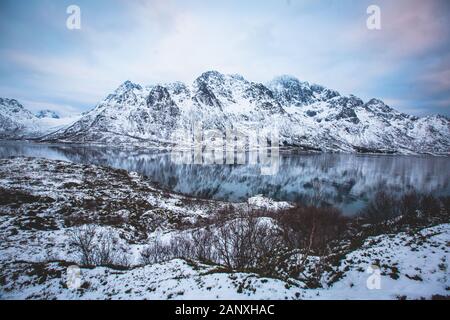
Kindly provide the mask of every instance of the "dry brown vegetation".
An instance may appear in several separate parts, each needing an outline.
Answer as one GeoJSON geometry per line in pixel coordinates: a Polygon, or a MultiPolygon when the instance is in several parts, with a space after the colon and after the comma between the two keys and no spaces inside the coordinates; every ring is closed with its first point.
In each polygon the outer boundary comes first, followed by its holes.
{"type": "Polygon", "coordinates": [[[346,217],[337,209],[330,207],[297,207],[276,212],[247,209],[237,212],[231,207],[225,208],[205,225],[191,232],[181,233],[166,244],[157,240],[146,247],[142,254],[142,264],[163,262],[175,258],[181,258],[219,265],[229,270],[252,272],[267,276],[282,277],[295,277],[303,280],[312,287],[319,286],[318,280],[323,271],[329,269],[331,265],[339,264],[342,257],[348,252],[358,247],[369,236],[427,226],[448,221],[448,199],[413,193],[397,198],[379,192],[358,217],[346,217]],[[313,258],[317,259],[312,268],[309,260],[313,258]]]}

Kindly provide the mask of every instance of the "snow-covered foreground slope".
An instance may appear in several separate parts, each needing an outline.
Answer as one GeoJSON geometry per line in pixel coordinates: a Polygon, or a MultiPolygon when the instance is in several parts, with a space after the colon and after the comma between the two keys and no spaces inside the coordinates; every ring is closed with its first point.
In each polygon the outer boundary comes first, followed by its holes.
{"type": "MultiPolygon", "coordinates": [[[[81,268],[82,289],[67,289],[66,281],[67,268],[74,263],[60,261],[52,262],[28,262],[23,260],[28,257],[17,255],[16,261],[2,258],[1,265],[1,281],[0,298],[5,299],[238,299],[274,299],[278,300],[293,299],[429,299],[435,296],[449,296],[450,284],[448,265],[450,233],[450,224],[445,224],[424,229],[415,235],[400,234],[396,235],[384,235],[368,239],[363,247],[347,255],[341,268],[342,278],[332,285],[319,289],[307,289],[302,282],[294,279],[282,280],[264,277],[251,273],[227,272],[218,267],[176,259],[163,263],[123,270],[104,267],[88,268],[81,268]],[[369,276],[365,270],[376,260],[381,266],[380,289],[368,289],[366,283],[369,276]]],[[[43,241],[42,245],[49,245],[43,241]]]]}
{"type": "Polygon", "coordinates": [[[215,129],[225,133],[227,129],[235,129],[247,136],[254,136],[259,130],[278,131],[281,144],[308,150],[359,152],[436,153],[448,155],[450,148],[450,123],[448,118],[441,116],[434,116],[419,118],[401,113],[395,110],[376,99],[365,102],[354,96],[341,96],[338,92],[286,76],[276,78],[267,85],[251,82],[238,75],[225,75],[215,71],[204,72],[190,85],[178,82],[145,87],[127,81],[78,121],[68,128],[47,136],[45,140],[53,141],[107,143],[131,143],[143,146],[170,146],[178,136],[190,131],[193,126],[201,126],[204,130],[215,129]]]}
{"type": "Polygon", "coordinates": [[[9,139],[36,138],[67,127],[77,121],[82,116],[75,116],[60,118],[55,112],[48,110],[39,111],[36,115],[32,113],[16,100],[12,99],[0,98],[0,139],[9,139]]]}
{"type": "MultiPolygon", "coordinates": [[[[226,209],[231,212],[250,207],[260,210],[268,210],[277,216],[278,211],[289,207],[288,203],[279,203],[260,197],[249,199],[248,204],[231,204],[215,201],[200,200],[169,193],[159,189],[138,175],[99,166],[72,164],[68,162],[29,158],[0,159],[0,299],[274,299],[366,299],[431,298],[436,295],[449,297],[450,283],[448,265],[450,238],[450,224],[444,223],[420,230],[370,237],[341,256],[337,264],[331,264],[321,275],[319,286],[312,287],[298,278],[284,277],[266,277],[253,273],[232,271],[217,265],[206,265],[194,260],[172,259],[163,263],[144,264],[140,257],[145,248],[159,239],[169,239],[182,234],[189,234],[211,223],[210,218],[226,209]],[[81,268],[81,288],[67,289],[67,267],[80,263],[79,253],[74,246],[72,236],[78,226],[95,224],[100,235],[112,235],[115,255],[122,258],[122,265],[81,268]],[[368,290],[366,283],[370,275],[366,271],[373,263],[380,268],[380,289],[368,290]]],[[[310,256],[311,266],[320,258],[310,256]]],[[[261,218],[264,223],[272,223],[272,218],[261,218]]],[[[96,237],[94,241],[100,242],[102,238],[96,237]]]]}
{"type": "Polygon", "coordinates": [[[338,272],[342,272],[342,278],[335,283],[329,288],[320,292],[320,297],[324,299],[386,299],[405,298],[414,299],[429,298],[435,295],[450,296],[450,275],[449,271],[450,243],[450,224],[444,224],[433,227],[426,228],[412,234],[404,233],[384,235],[367,238],[362,247],[346,255],[341,266],[338,268],[338,272]],[[367,270],[371,264],[379,265],[381,273],[380,289],[368,290],[366,284],[369,275],[367,270]]]}

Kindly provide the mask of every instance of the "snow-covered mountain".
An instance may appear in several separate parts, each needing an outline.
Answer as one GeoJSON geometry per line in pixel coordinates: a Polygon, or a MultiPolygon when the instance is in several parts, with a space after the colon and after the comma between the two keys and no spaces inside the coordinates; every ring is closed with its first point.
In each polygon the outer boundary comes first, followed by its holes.
{"type": "Polygon", "coordinates": [[[21,105],[18,101],[14,99],[0,98],[0,138],[6,138],[13,137],[17,138],[35,135],[40,133],[40,128],[38,124],[38,120],[35,115],[21,105]]]}
{"type": "Polygon", "coordinates": [[[79,116],[60,118],[56,112],[48,110],[39,111],[38,113],[34,114],[23,106],[23,105],[14,99],[0,98],[0,139],[18,139],[37,138],[67,127],[79,119],[79,116]]]}
{"type": "Polygon", "coordinates": [[[46,109],[48,110],[41,110],[39,111],[34,115],[38,118],[49,118],[58,119],[61,117],[54,111],[50,110],[46,109]]]}
{"type": "Polygon", "coordinates": [[[442,116],[432,116],[421,118],[401,113],[388,106],[380,100],[375,99],[365,102],[353,95],[344,96],[336,91],[321,86],[300,81],[292,76],[277,77],[266,85],[249,81],[238,75],[225,75],[215,71],[209,71],[204,73],[190,85],[179,82],[155,85],[146,87],[127,81],[73,125],[49,135],[44,139],[52,141],[110,143],[136,143],[146,146],[152,145],[163,146],[170,145],[174,139],[174,133],[190,129],[194,125],[202,124],[204,129],[216,129],[224,131],[228,128],[234,128],[244,133],[256,132],[261,129],[277,129],[281,144],[309,150],[360,152],[435,153],[450,154],[450,120],[442,116]]]}

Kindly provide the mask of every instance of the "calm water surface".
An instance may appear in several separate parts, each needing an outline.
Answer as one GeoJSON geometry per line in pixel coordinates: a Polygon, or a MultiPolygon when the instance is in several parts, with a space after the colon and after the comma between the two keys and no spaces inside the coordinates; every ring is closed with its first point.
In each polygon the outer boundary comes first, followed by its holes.
{"type": "Polygon", "coordinates": [[[376,192],[381,189],[396,194],[402,194],[413,190],[436,195],[450,195],[450,157],[414,156],[386,156],[335,154],[280,154],[279,171],[273,176],[261,176],[259,165],[208,165],[178,164],[173,162],[169,153],[138,150],[123,150],[114,148],[86,146],[43,144],[3,141],[0,145],[0,158],[15,156],[26,156],[69,161],[77,163],[104,165],[136,172],[146,176],[159,185],[170,190],[193,196],[231,201],[242,201],[252,196],[259,194],[279,200],[309,203],[317,193],[313,186],[320,185],[321,196],[329,204],[341,208],[345,214],[353,214],[359,211],[376,192]]]}

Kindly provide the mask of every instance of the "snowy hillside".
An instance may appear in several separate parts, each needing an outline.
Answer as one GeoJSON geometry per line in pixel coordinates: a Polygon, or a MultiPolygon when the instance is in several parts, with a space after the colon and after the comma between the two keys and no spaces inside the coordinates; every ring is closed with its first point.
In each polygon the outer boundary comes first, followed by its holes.
{"type": "Polygon", "coordinates": [[[345,262],[342,280],[326,288],[307,289],[302,282],[291,278],[287,281],[265,277],[250,273],[232,272],[224,272],[221,268],[202,264],[195,265],[184,260],[176,259],[163,263],[133,268],[129,270],[119,270],[107,267],[85,268],[81,270],[83,288],[78,290],[68,289],[65,284],[67,268],[71,263],[63,261],[45,262],[23,261],[27,256],[16,256],[22,261],[10,262],[3,261],[1,275],[6,283],[0,290],[0,297],[4,299],[134,299],[160,300],[173,299],[179,300],[190,299],[215,299],[298,300],[351,299],[355,300],[424,299],[447,295],[450,282],[446,273],[442,268],[448,268],[448,251],[443,249],[450,236],[450,224],[444,224],[439,226],[422,230],[419,234],[427,238],[420,246],[411,248],[410,243],[416,241],[416,237],[400,234],[395,236],[383,235],[367,241],[379,243],[372,248],[368,245],[346,256],[348,261],[360,261],[354,264],[345,262]],[[380,289],[368,290],[366,283],[368,276],[366,270],[371,262],[368,257],[379,259],[385,265],[380,281],[380,289]],[[428,247],[435,247],[436,251],[427,260],[428,247]],[[388,246],[380,247],[385,242],[388,246]]]}
{"type": "MultiPolygon", "coordinates": [[[[1,232],[0,253],[0,299],[282,299],[414,299],[449,296],[450,282],[448,273],[450,230],[447,211],[443,211],[423,224],[410,229],[398,218],[384,225],[385,230],[377,235],[360,236],[365,232],[372,232],[372,226],[355,224],[344,232],[338,230],[339,237],[357,227],[350,238],[343,238],[337,243],[329,239],[326,254],[303,256],[308,251],[289,250],[289,259],[275,265],[275,274],[269,274],[267,269],[250,268],[254,271],[226,267],[226,263],[204,263],[194,254],[187,259],[170,257],[165,250],[179,250],[185,242],[176,242],[177,247],[161,245],[182,237],[200,240],[198,248],[207,248],[210,242],[199,239],[197,233],[209,230],[219,241],[211,241],[218,251],[227,234],[221,231],[239,221],[231,215],[243,208],[253,207],[262,214],[251,226],[263,226],[265,243],[251,250],[257,252],[267,245],[272,245],[269,257],[275,258],[281,246],[278,242],[270,244],[270,233],[279,238],[278,232],[292,224],[284,225],[276,218],[292,207],[286,203],[279,203],[260,197],[249,199],[248,204],[233,204],[189,198],[159,190],[147,180],[135,174],[100,166],[72,164],[68,162],[29,158],[0,159],[0,226],[1,232]],[[80,236],[80,230],[92,230],[95,234],[88,242],[99,246],[101,261],[87,267],[83,265],[74,235],[80,236]],[[79,288],[68,287],[68,266],[80,265],[81,270],[79,288]],[[367,282],[370,275],[367,271],[373,264],[379,268],[379,287],[369,289],[367,282]],[[302,262],[306,260],[306,270],[299,272],[302,262]],[[220,219],[214,219],[215,213],[220,213],[220,219]]],[[[327,234],[339,226],[333,219],[327,234]]]]}
{"type": "Polygon", "coordinates": [[[338,92],[316,85],[301,81],[289,76],[278,77],[266,85],[249,81],[238,75],[225,75],[215,71],[204,72],[190,85],[179,82],[144,87],[127,81],[73,125],[48,136],[44,140],[74,142],[98,142],[139,143],[143,145],[169,146],[179,131],[188,130],[194,125],[202,125],[204,129],[217,129],[223,132],[228,128],[235,128],[244,133],[252,134],[261,129],[275,129],[279,131],[281,144],[308,150],[359,152],[435,153],[448,154],[450,150],[450,120],[442,116],[434,116],[419,118],[398,112],[377,99],[365,102],[354,96],[341,96],[338,92]]]}
{"type": "Polygon", "coordinates": [[[32,138],[36,138],[66,127],[72,124],[79,119],[79,116],[65,117],[60,117],[56,112],[49,110],[42,110],[34,114],[27,109],[15,99],[0,98],[0,139],[11,139],[32,138]]]}

